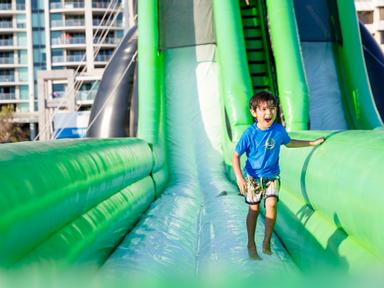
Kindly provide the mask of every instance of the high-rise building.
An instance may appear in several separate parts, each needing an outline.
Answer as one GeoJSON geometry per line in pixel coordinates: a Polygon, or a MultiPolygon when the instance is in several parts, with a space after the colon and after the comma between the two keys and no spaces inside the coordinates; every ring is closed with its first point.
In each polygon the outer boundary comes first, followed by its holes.
{"type": "Polygon", "coordinates": [[[10,104],[16,113],[15,120],[20,123],[35,123],[37,119],[34,107],[34,89],[33,66],[32,22],[32,15],[31,2],[20,1],[2,0],[0,3],[0,105],[10,104]]]}
{"type": "Polygon", "coordinates": [[[355,0],[355,5],[358,15],[360,21],[364,23],[367,28],[376,40],[384,51],[384,0],[355,0]]]}
{"type": "Polygon", "coordinates": [[[56,108],[60,109],[60,103],[65,103],[62,99],[71,94],[75,102],[76,109],[81,111],[89,109],[93,102],[97,86],[106,65],[125,32],[126,12],[123,0],[0,0],[0,105],[12,105],[14,112],[14,121],[23,125],[25,129],[29,130],[33,138],[41,127],[37,127],[39,112],[38,95],[46,92],[45,99],[55,101],[56,108]],[[46,78],[48,85],[46,91],[38,91],[39,73],[43,69],[54,75],[58,71],[73,70],[73,77],[70,88],[65,77],[58,79],[50,77],[46,78]]]}

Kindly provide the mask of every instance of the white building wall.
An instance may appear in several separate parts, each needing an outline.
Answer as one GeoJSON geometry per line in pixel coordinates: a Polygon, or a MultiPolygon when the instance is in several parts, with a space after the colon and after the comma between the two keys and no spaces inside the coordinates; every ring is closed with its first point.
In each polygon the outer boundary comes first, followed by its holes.
{"type": "Polygon", "coordinates": [[[365,25],[379,44],[384,52],[384,0],[355,0],[355,5],[359,18],[365,25]]]}
{"type": "Polygon", "coordinates": [[[26,0],[26,4],[25,8],[26,14],[27,39],[28,51],[27,49],[28,65],[28,83],[29,105],[29,111],[27,112],[32,112],[32,114],[35,110],[35,104],[34,97],[35,99],[34,86],[34,70],[33,65],[34,67],[33,55],[32,22],[32,15],[31,0],[26,0]]]}

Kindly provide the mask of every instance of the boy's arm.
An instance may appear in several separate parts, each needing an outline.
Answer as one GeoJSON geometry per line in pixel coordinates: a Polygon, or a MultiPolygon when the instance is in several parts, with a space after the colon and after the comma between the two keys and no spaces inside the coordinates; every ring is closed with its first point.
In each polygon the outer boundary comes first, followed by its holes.
{"type": "Polygon", "coordinates": [[[325,141],[325,138],[323,137],[321,137],[312,141],[302,140],[291,139],[291,141],[287,144],[284,146],[291,148],[295,148],[311,146],[315,146],[319,145],[325,141]]]}
{"type": "Polygon", "coordinates": [[[237,184],[240,190],[240,192],[243,196],[245,192],[246,182],[241,171],[240,164],[240,155],[236,152],[233,153],[232,163],[234,171],[236,178],[237,184]]]}

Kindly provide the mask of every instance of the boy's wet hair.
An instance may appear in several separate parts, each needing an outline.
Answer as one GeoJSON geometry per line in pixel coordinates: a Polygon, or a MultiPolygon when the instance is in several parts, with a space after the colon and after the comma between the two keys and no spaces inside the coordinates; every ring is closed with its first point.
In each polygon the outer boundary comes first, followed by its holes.
{"type": "Polygon", "coordinates": [[[267,91],[262,91],[257,93],[253,96],[252,96],[249,102],[249,108],[253,110],[256,110],[260,103],[272,101],[274,106],[278,105],[275,97],[271,92],[267,91]]]}

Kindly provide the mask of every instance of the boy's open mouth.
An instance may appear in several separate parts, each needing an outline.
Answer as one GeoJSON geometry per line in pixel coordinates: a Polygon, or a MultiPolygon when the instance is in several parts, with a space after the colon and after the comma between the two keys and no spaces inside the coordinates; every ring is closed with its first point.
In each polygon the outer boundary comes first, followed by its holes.
{"type": "Polygon", "coordinates": [[[272,118],[264,118],[265,122],[270,123],[272,120],[272,118]]]}

